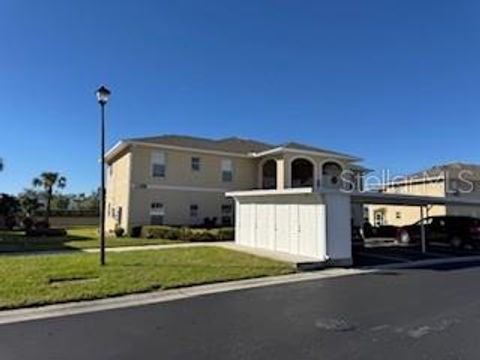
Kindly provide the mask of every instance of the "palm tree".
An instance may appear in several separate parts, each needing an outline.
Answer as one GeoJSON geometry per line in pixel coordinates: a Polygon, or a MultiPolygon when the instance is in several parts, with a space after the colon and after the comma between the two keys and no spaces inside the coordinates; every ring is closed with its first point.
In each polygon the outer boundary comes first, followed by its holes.
{"type": "Polygon", "coordinates": [[[40,187],[44,189],[46,197],[45,221],[48,225],[49,221],[51,207],[51,202],[53,195],[54,188],[62,189],[66,187],[67,180],[64,176],[60,176],[59,173],[49,172],[44,172],[37,178],[33,179],[33,187],[40,187]]]}
{"type": "Polygon", "coordinates": [[[42,206],[38,199],[38,194],[34,190],[28,189],[24,189],[26,190],[22,193],[18,195],[19,203],[20,201],[20,206],[22,211],[26,217],[32,217],[34,216],[36,211],[42,207],[42,206]]]}

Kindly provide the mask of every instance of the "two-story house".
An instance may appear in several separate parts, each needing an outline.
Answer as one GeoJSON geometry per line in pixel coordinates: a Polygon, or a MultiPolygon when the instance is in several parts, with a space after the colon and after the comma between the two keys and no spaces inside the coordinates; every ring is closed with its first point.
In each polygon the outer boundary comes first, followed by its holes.
{"type": "MultiPolygon", "coordinates": [[[[122,140],[106,154],[108,170],[106,201],[107,230],[111,231],[118,225],[131,232],[132,227],[151,224],[186,225],[200,225],[206,222],[229,226],[233,224],[234,208],[232,200],[225,197],[225,193],[233,190],[278,189],[308,187],[317,188],[362,187],[361,178],[365,168],[355,164],[361,159],[353,156],[333,151],[296,143],[289,143],[281,145],[272,145],[253,140],[240,139],[235,137],[215,140],[185,136],[167,135],[163,136],[122,140]]],[[[362,219],[362,210],[358,208],[359,216],[362,219]]]]}

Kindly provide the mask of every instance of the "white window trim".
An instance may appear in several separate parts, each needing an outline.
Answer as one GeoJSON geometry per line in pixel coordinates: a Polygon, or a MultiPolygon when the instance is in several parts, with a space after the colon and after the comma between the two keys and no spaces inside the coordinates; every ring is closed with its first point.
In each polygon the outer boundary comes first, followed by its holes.
{"type": "Polygon", "coordinates": [[[196,172],[202,171],[201,170],[201,157],[197,156],[192,156],[191,158],[190,167],[191,171],[196,172]],[[194,163],[194,159],[198,159],[198,169],[194,169],[193,165],[194,163]]]}
{"type": "Polygon", "coordinates": [[[163,151],[154,150],[151,154],[150,169],[150,173],[151,177],[156,178],[164,178],[166,177],[167,167],[167,156],[165,152],[163,151]],[[154,171],[154,165],[163,165],[164,167],[164,175],[162,176],[155,176],[154,171]]]}
{"type": "Polygon", "coordinates": [[[190,204],[189,209],[189,214],[190,218],[194,219],[198,219],[199,218],[200,208],[198,204],[190,204]],[[197,209],[193,210],[197,212],[194,214],[192,214],[192,209],[195,205],[196,208],[197,209]]]}
{"type": "Polygon", "coordinates": [[[225,158],[221,160],[221,178],[222,182],[226,183],[230,183],[233,182],[234,178],[234,168],[233,161],[234,160],[225,158]],[[225,172],[230,172],[231,176],[231,180],[229,181],[225,181],[223,176],[225,172]]]}
{"type": "Polygon", "coordinates": [[[150,215],[166,216],[165,215],[165,206],[163,203],[159,202],[154,202],[150,203],[150,215]],[[156,204],[154,205],[160,205],[159,207],[155,207],[152,205],[156,204]]]}

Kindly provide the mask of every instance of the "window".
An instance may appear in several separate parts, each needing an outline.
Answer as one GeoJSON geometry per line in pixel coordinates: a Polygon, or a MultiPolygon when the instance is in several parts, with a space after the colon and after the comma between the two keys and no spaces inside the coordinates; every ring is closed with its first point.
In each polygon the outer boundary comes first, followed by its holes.
{"type": "Polygon", "coordinates": [[[232,160],[228,159],[224,159],[221,164],[222,176],[222,181],[225,182],[232,182],[233,180],[233,165],[232,160]]]}
{"type": "Polygon", "coordinates": [[[165,177],[166,171],[166,159],[165,154],[164,152],[154,151],[152,154],[151,164],[152,174],[153,177],[165,177]]]}
{"type": "Polygon", "coordinates": [[[270,159],[265,162],[262,167],[262,188],[265,189],[276,189],[277,185],[277,164],[275,160],[274,159],[270,159]]]}
{"type": "Polygon", "coordinates": [[[194,171],[200,171],[200,158],[198,157],[192,157],[191,160],[191,170],[194,171]]]}
{"type": "Polygon", "coordinates": [[[231,226],[233,222],[233,206],[230,204],[223,204],[221,207],[221,221],[223,226],[231,226]]]}
{"type": "Polygon", "coordinates": [[[333,187],[335,188],[341,186],[341,181],[342,172],[343,170],[341,166],[335,162],[330,161],[325,163],[324,162],[322,169],[322,176],[323,184],[327,187],[333,187]]]}
{"type": "Polygon", "coordinates": [[[198,205],[194,204],[195,205],[190,205],[190,217],[193,218],[198,218],[199,214],[199,209],[198,205]]]}
{"type": "Polygon", "coordinates": [[[292,161],[291,166],[291,187],[295,188],[304,187],[310,187],[314,186],[314,167],[313,163],[306,159],[300,158],[292,161]]]}
{"type": "Polygon", "coordinates": [[[121,224],[122,222],[123,209],[122,207],[118,207],[117,214],[117,219],[116,217],[117,224],[121,224]]]}
{"type": "Polygon", "coordinates": [[[165,208],[163,204],[158,202],[152,202],[150,208],[150,224],[153,225],[163,225],[164,223],[165,212],[165,208]]]}

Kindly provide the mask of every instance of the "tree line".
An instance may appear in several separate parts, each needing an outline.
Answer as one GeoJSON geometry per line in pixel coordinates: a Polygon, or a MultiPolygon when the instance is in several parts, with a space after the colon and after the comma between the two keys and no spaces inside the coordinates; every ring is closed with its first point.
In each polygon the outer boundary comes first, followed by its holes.
{"type": "Polygon", "coordinates": [[[44,218],[44,222],[48,227],[50,217],[52,210],[57,211],[69,212],[82,211],[97,211],[99,204],[99,196],[98,192],[92,192],[89,194],[82,193],[78,194],[63,194],[59,192],[67,186],[67,178],[55,172],[45,172],[32,180],[32,187],[25,190],[16,196],[5,194],[0,194],[0,216],[3,216],[6,227],[14,227],[19,218],[23,222],[32,222],[37,214],[41,213],[44,218]]]}

